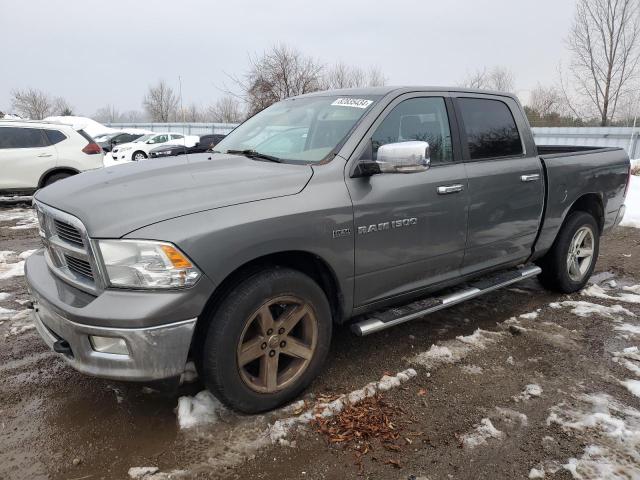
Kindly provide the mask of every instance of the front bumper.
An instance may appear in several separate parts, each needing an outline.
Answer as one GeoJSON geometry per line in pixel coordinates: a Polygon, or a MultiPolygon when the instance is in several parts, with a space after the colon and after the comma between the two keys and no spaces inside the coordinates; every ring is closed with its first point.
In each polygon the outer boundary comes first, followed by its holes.
{"type": "MultiPolygon", "coordinates": [[[[69,289],[74,289],[56,278],[46,267],[42,253],[38,252],[29,258],[25,267],[26,280],[34,303],[33,319],[37,330],[47,345],[62,356],[67,363],[82,373],[100,377],[121,380],[148,381],[165,379],[179,375],[184,371],[197,318],[188,318],[156,325],[132,328],[81,323],[76,320],[78,311],[96,309],[95,300],[88,303],[83,307],[78,303],[82,299],[69,297],[69,289]],[[128,354],[101,353],[95,350],[90,340],[90,335],[120,338],[126,343],[128,354]],[[70,301],[73,305],[65,306],[63,299],[70,301]]],[[[147,300],[149,312],[153,312],[161,298],[150,294],[147,300]]],[[[111,312],[127,306],[122,305],[110,305],[111,312]]]]}

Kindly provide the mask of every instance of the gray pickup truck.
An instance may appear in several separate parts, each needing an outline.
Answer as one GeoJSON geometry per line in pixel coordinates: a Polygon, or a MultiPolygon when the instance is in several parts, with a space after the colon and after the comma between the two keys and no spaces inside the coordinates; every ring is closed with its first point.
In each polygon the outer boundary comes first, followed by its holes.
{"type": "Polygon", "coordinates": [[[36,327],[46,343],[78,371],[105,378],[145,381],[176,378],[192,358],[205,385],[224,403],[245,413],[269,410],[297,396],[316,377],[329,351],[333,323],[350,322],[356,335],[367,335],[536,275],[550,289],[570,293],[583,287],[594,269],[601,236],[621,221],[631,164],[621,148],[537,147],[519,101],[511,94],[443,88],[406,87],[325,91],[287,99],[273,105],[241,124],[209,153],[154,160],[84,173],[39,190],[34,199],[45,248],[27,259],[26,276],[33,299],[36,327]]]}

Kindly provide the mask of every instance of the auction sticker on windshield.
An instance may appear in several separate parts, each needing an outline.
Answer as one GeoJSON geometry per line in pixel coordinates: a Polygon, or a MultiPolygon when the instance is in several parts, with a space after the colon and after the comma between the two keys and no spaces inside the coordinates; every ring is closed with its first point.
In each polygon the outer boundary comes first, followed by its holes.
{"type": "Polygon", "coordinates": [[[367,99],[347,98],[338,98],[330,105],[335,106],[342,106],[358,108],[365,109],[374,102],[367,99]]]}

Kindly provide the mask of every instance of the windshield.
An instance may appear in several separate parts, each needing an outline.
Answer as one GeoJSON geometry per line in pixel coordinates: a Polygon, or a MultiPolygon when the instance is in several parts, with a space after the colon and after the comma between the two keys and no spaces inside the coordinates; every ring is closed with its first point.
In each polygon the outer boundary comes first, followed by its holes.
{"type": "Polygon", "coordinates": [[[148,140],[156,134],[146,134],[148,135],[144,135],[134,140],[133,142],[144,142],[148,140]]]}
{"type": "Polygon", "coordinates": [[[314,96],[312,97],[294,98],[278,102],[252,117],[234,130],[215,147],[215,152],[242,151],[250,150],[286,161],[319,162],[325,159],[343,140],[364,114],[380,96],[314,96]]]}

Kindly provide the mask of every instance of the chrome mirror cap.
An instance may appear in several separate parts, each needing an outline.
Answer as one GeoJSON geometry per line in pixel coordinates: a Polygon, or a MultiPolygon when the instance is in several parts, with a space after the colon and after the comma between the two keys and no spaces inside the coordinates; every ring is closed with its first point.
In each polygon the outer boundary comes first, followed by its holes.
{"type": "Polygon", "coordinates": [[[410,141],[406,142],[392,143],[380,146],[377,152],[377,163],[381,173],[416,173],[426,171],[430,165],[430,150],[428,142],[422,141],[410,141]]]}

